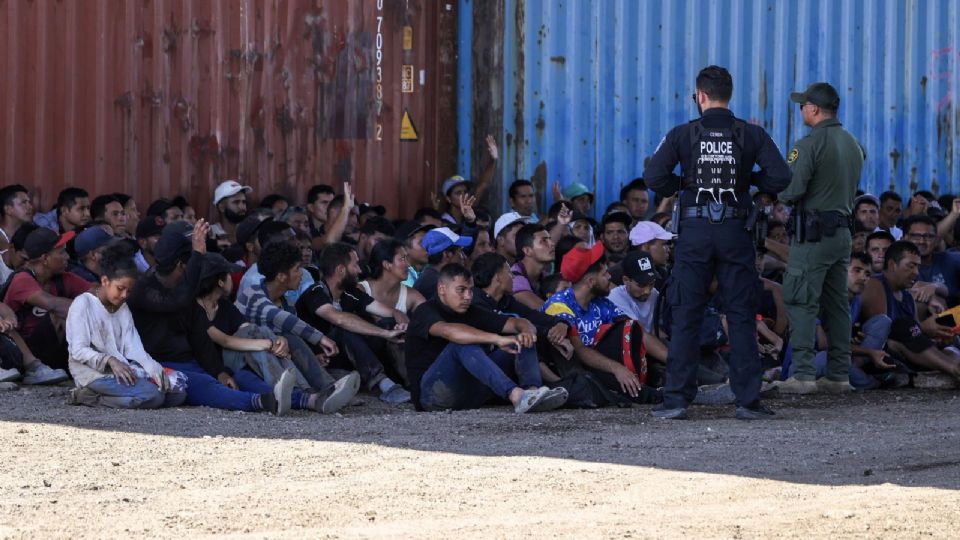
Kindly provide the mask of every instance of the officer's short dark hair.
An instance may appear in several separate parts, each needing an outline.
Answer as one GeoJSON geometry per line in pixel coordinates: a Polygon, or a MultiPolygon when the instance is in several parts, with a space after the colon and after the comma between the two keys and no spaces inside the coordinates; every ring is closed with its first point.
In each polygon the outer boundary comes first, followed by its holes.
{"type": "Polygon", "coordinates": [[[713,101],[729,102],[732,96],[733,86],[732,77],[727,69],[715,65],[711,65],[701,70],[698,74],[696,80],[696,89],[703,92],[713,101]]]}
{"type": "Polygon", "coordinates": [[[880,195],[879,199],[882,204],[889,200],[894,200],[898,202],[902,203],[903,201],[902,197],[897,193],[893,191],[885,191],[880,195]]]}
{"type": "Polygon", "coordinates": [[[629,183],[621,189],[619,199],[621,201],[626,201],[629,194],[632,191],[638,190],[647,191],[648,189],[643,178],[635,178],[629,183]]]}
{"type": "Polygon", "coordinates": [[[482,289],[487,287],[491,284],[493,279],[502,269],[507,262],[506,258],[495,252],[488,252],[477,258],[472,264],[471,269],[474,279],[474,286],[482,289]]]}
{"type": "Polygon", "coordinates": [[[317,184],[310,188],[307,194],[307,202],[310,204],[314,204],[321,194],[336,195],[333,187],[327,184],[317,184]]]}
{"type": "Polygon", "coordinates": [[[532,183],[528,180],[524,179],[518,179],[511,183],[508,190],[509,198],[515,198],[520,188],[526,186],[534,187],[532,183]]]}
{"type": "Polygon", "coordinates": [[[890,246],[885,253],[884,262],[884,269],[889,267],[890,262],[894,262],[895,264],[899,264],[907,254],[912,254],[920,257],[920,252],[916,245],[908,241],[897,241],[890,246]]]}
{"type": "Polygon", "coordinates": [[[936,223],[933,219],[926,215],[914,215],[904,221],[903,226],[903,230],[904,234],[909,234],[911,227],[917,224],[923,224],[931,226],[935,231],[937,227],[936,223]]]}
{"type": "Polygon", "coordinates": [[[872,262],[872,258],[867,254],[863,252],[856,252],[851,255],[851,261],[856,260],[860,262],[868,268],[871,268],[872,262]]]}
{"type": "Polygon", "coordinates": [[[896,241],[895,237],[889,232],[885,230],[880,230],[874,232],[867,236],[865,242],[865,246],[869,246],[869,242],[873,240],[880,239],[888,240],[891,244],[896,241]]]}

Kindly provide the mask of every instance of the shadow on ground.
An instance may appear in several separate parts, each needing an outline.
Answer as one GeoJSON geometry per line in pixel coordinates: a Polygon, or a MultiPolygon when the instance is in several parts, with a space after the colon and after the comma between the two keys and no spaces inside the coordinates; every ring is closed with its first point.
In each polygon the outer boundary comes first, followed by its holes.
{"type": "Polygon", "coordinates": [[[447,413],[415,413],[412,408],[391,408],[366,395],[364,405],[352,406],[333,417],[298,411],[286,418],[201,408],[152,411],[126,411],[66,406],[67,387],[34,387],[0,394],[0,428],[15,441],[14,422],[63,425],[86,429],[186,437],[216,437],[309,440],[369,444],[424,451],[486,456],[537,456],[684,471],[724,474],[821,485],[868,485],[884,483],[957,489],[960,485],[960,400],[956,392],[907,390],[833,396],[782,397],[767,402],[779,412],[774,420],[749,423],[732,419],[733,407],[694,407],[689,421],[663,421],[650,418],[648,406],[628,409],[568,410],[519,417],[506,407],[447,413]]]}

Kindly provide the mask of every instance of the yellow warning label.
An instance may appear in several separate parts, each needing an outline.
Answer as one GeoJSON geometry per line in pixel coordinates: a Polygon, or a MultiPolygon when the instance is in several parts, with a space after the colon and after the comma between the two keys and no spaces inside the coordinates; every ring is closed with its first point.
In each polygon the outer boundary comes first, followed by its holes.
{"type": "Polygon", "coordinates": [[[408,110],[405,109],[401,119],[400,132],[400,141],[418,141],[418,133],[412,121],[408,110]]]}
{"type": "Polygon", "coordinates": [[[411,50],[413,47],[413,28],[410,26],[404,26],[403,29],[402,46],[403,50],[411,50]]]}

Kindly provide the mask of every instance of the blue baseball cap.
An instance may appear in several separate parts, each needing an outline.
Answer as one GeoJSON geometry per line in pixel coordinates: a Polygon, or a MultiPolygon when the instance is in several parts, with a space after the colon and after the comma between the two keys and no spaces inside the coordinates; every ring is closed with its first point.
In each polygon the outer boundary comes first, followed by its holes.
{"type": "Polygon", "coordinates": [[[421,243],[429,255],[434,255],[442,252],[455,246],[464,247],[472,246],[473,238],[466,236],[461,236],[454,233],[449,227],[442,227],[428,230],[423,238],[421,243]]]}
{"type": "Polygon", "coordinates": [[[469,185],[473,183],[461,176],[457,175],[451,177],[444,181],[442,185],[442,191],[445,196],[448,195],[451,190],[457,186],[463,184],[467,184],[469,189],[469,185]]]}
{"type": "Polygon", "coordinates": [[[77,235],[73,245],[78,259],[81,259],[93,251],[111,242],[115,237],[99,226],[93,226],[83,231],[77,235]]]}

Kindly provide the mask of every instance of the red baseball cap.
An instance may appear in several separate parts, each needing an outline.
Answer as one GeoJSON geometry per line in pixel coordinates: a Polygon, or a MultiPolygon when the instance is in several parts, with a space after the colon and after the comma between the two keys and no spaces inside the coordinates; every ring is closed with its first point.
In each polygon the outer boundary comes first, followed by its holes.
{"type": "Polygon", "coordinates": [[[564,255],[561,264],[561,274],[564,279],[572,283],[576,283],[581,280],[586,273],[590,266],[601,260],[604,254],[604,248],[602,242],[596,242],[592,248],[575,248],[568,252],[564,255]]]}

